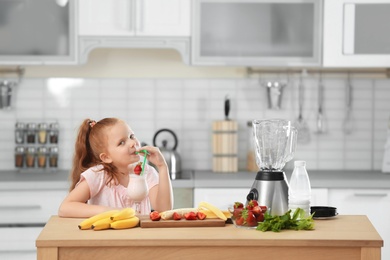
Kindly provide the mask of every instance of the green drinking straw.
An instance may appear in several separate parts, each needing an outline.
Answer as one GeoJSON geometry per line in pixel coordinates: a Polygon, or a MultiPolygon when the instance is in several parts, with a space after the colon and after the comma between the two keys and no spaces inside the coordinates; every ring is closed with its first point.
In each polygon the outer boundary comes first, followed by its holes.
{"type": "MultiPolygon", "coordinates": [[[[143,176],[144,172],[144,170],[146,162],[146,156],[149,154],[147,150],[141,150],[142,153],[144,153],[144,159],[142,167],[142,170],[140,176],[143,176]]],[[[138,154],[141,152],[136,152],[136,154],[138,154]]]]}

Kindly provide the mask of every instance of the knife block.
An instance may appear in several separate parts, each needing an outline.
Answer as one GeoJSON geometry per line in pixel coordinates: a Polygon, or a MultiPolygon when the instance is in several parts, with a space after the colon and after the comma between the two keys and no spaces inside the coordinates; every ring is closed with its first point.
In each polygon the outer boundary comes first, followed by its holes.
{"type": "Polygon", "coordinates": [[[212,138],[213,154],[213,172],[237,172],[238,170],[237,140],[237,122],[230,120],[226,120],[224,121],[217,121],[213,122],[212,130],[213,132],[212,138]]]}

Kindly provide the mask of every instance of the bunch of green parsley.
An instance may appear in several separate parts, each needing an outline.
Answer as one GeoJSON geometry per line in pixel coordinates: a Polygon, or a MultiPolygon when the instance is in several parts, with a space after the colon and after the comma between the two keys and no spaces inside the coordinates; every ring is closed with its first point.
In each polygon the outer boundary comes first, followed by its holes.
{"type": "Polygon", "coordinates": [[[313,217],[314,213],[308,217],[305,217],[305,212],[302,208],[297,208],[291,216],[291,210],[287,211],[284,215],[280,216],[272,216],[267,210],[265,213],[263,222],[260,222],[256,229],[264,232],[267,231],[279,232],[283,229],[302,230],[314,230],[314,222],[313,217]]]}

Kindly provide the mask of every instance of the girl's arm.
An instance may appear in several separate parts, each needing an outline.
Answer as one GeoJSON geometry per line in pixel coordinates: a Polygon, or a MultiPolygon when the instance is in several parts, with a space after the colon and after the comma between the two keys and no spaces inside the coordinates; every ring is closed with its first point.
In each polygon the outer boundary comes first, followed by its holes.
{"type": "Polygon", "coordinates": [[[66,197],[61,204],[59,208],[58,215],[62,217],[87,218],[93,216],[102,212],[114,209],[114,208],[104,206],[96,205],[91,205],[86,203],[89,199],[90,194],[90,190],[88,185],[85,180],[79,183],[66,197]]]}
{"type": "Polygon", "coordinates": [[[140,149],[146,149],[149,153],[147,159],[157,167],[159,175],[159,184],[153,187],[149,191],[149,196],[152,208],[157,211],[162,212],[167,210],[171,210],[173,207],[173,194],[169,172],[167,164],[164,158],[159,149],[160,148],[147,146],[140,149]]]}

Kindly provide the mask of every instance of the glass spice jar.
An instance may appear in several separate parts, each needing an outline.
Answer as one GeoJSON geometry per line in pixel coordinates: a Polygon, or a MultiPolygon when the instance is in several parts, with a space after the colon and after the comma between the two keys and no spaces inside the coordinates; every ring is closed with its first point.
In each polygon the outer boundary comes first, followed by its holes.
{"type": "Polygon", "coordinates": [[[36,124],[34,123],[30,123],[28,124],[27,125],[27,133],[26,131],[27,139],[27,143],[31,144],[35,143],[36,135],[36,124]]]}
{"type": "Polygon", "coordinates": [[[23,168],[24,166],[25,149],[24,147],[18,146],[15,149],[15,167],[19,168],[23,168]]]}
{"type": "Polygon", "coordinates": [[[50,143],[55,144],[59,143],[58,142],[59,131],[59,127],[58,123],[51,123],[49,127],[49,139],[50,143]]]}
{"type": "Polygon", "coordinates": [[[47,141],[47,124],[45,123],[42,123],[38,124],[38,140],[39,144],[45,144],[47,141]]]}
{"type": "Polygon", "coordinates": [[[34,147],[29,147],[27,148],[26,157],[26,166],[29,168],[33,168],[35,167],[36,155],[36,148],[34,147]]]}
{"type": "Polygon", "coordinates": [[[59,167],[58,166],[58,147],[54,146],[56,147],[50,147],[49,150],[49,166],[53,168],[59,167]]]}
{"type": "Polygon", "coordinates": [[[25,124],[20,122],[17,122],[15,125],[15,143],[18,144],[23,144],[24,142],[25,126],[25,124]]]}
{"type": "Polygon", "coordinates": [[[45,147],[39,147],[38,150],[37,154],[38,156],[38,167],[43,168],[45,168],[47,163],[47,148],[45,147]]]}

